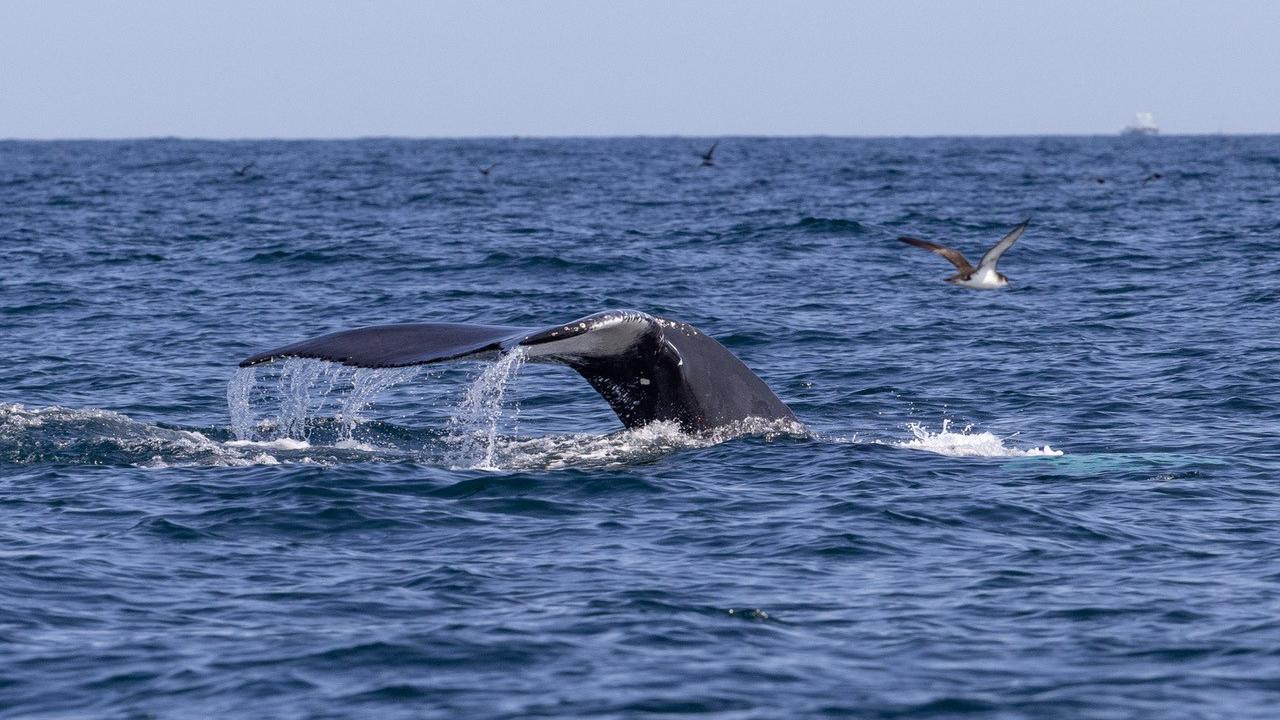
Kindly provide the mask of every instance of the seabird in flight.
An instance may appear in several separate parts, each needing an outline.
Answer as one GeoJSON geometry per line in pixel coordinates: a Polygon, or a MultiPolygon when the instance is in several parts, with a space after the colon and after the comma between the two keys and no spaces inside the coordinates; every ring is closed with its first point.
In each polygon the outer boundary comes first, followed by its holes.
{"type": "Polygon", "coordinates": [[[718,145],[719,141],[717,139],[708,150],[700,155],[702,161],[701,166],[708,167],[714,166],[713,154],[718,145]]]}
{"type": "Polygon", "coordinates": [[[956,275],[946,278],[947,282],[973,289],[997,289],[1009,285],[1008,278],[995,269],[1000,258],[1021,236],[1029,223],[1028,219],[1012,230],[982,256],[976,268],[971,265],[960,251],[934,243],[912,237],[902,236],[899,241],[937,253],[952,263],[959,271],[956,275]]]}

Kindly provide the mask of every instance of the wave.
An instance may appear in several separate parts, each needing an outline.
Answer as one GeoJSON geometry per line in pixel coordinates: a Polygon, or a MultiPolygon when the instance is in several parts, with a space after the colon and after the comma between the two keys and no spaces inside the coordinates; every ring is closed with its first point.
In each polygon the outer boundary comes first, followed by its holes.
{"type": "MultiPolygon", "coordinates": [[[[180,429],[144,423],[110,410],[60,407],[29,408],[19,404],[0,405],[0,464],[122,466],[155,469],[202,466],[231,467],[290,464],[331,465],[353,462],[393,462],[406,460],[457,470],[509,471],[514,470],[615,467],[651,462],[677,451],[707,447],[748,435],[766,439],[810,437],[808,431],[796,422],[752,420],[704,434],[686,434],[674,423],[659,423],[606,435],[558,434],[534,437],[452,429],[448,432],[409,429],[374,422],[366,439],[340,438],[327,444],[283,436],[264,439],[216,439],[226,428],[180,429]]],[[[256,430],[266,435],[279,428],[263,422],[256,430]]],[[[346,419],[330,419],[330,425],[346,426],[346,419]]]]}
{"type": "MultiPolygon", "coordinates": [[[[288,360],[260,369],[241,368],[228,384],[229,428],[179,428],[143,423],[111,410],[60,407],[28,408],[19,404],[0,405],[0,463],[19,465],[50,464],[108,465],[162,468],[181,466],[230,466],[411,461],[449,469],[498,471],[612,467],[648,463],[678,451],[708,447],[743,437],[824,440],[799,422],[752,419],[702,433],[685,433],[676,423],[658,423],[605,435],[567,434],[522,437],[513,428],[517,412],[507,390],[525,363],[524,353],[514,352],[481,367],[442,428],[414,428],[363,417],[383,393],[416,377],[421,369],[355,369],[313,360],[288,360]]],[[[990,432],[972,432],[972,425],[955,432],[947,419],[937,433],[918,423],[909,424],[911,439],[876,443],[955,457],[1009,457],[1060,456],[1064,453],[1049,446],[1021,450],[990,432]]],[[[855,438],[824,438],[830,442],[859,443],[855,438]]]]}
{"type": "Polygon", "coordinates": [[[351,427],[350,418],[313,418],[315,426],[329,425],[330,433],[316,433],[311,440],[278,435],[284,427],[268,421],[256,426],[259,439],[232,439],[228,428],[183,429],[144,423],[110,410],[60,407],[29,408],[19,404],[0,404],[0,465],[107,465],[157,469],[194,466],[233,467],[288,464],[329,465],[357,462],[414,462],[456,470],[515,471],[622,467],[653,462],[680,451],[706,448],[740,438],[816,440],[844,444],[875,444],[954,457],[981,458],[1063,456],[1063,451],[1047,446],[1021,449],[1008,444],[1009,439],[966,427],[954,432],[946,419],[937,433],[915,422],[907,426],[913,436],[905,440],[860,440],[857,436],[824,438],[796,421],[749,420],[708,433],[687,434],[674,423],[654,423],[644,427],[601,435],[578,433],[525,437],[495,430],[493,404],[481,413],[487,422],[474,425],[452,423],[448,430],[417,429],[376,421],[361,421],[362,437],[343,436],[342,431],[351,427]]]}
{"type": "Polygon", "coordinates": [[[264,452],[242,451],[228,447],[199,431],[169,428],[139,422],[117,412],[99,409],[76,409],[59,406],[28,408],[20,404],[0,404],[0,463],[19,465],[55,464],[135,466],[157,468],[184,465],[241,466],[279,463],[276,458],[264,452]]]}
{"type": "Polygon", "coordinates": [[[866,235],[872,230],[859,221],[841,218],[806,216],[786,228],[796,230],[822,234],[831,233],[855,235],[866,235]]]}

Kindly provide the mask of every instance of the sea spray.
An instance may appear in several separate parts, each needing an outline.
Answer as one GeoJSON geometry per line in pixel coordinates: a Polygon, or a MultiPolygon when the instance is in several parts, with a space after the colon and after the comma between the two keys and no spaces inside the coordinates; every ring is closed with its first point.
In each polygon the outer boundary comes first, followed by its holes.
{"type": "Polygon", "coordinates": [[[1061,456],[1063,452],[1047,446],[1025,450],[1006,446],[1003,441],[1010,438],[1001,438],[989,432],[971,432],[973,425],[967,425],[958,432],[951,430],[951,419],[944,419],[941,430],[935,433],[918,423],[908,423],[907,428],[914,436],[910,440],[892,443],[898,447],[908,449],[921,450],[954,457],[1017,457],[1040,456],[1061,456]]]}
{"type": "Polygon", "coordinates": [[[454,449],[450,457],[452,465],[492,469],[496,468],[496,448],[499,428],[502,420],[504,399],[507,385],[518,373],[526,359],[524,349],[517,349],[499,357],[497,361],[482,372],[470,386],[450,420],[450,442],[454,449]]]}

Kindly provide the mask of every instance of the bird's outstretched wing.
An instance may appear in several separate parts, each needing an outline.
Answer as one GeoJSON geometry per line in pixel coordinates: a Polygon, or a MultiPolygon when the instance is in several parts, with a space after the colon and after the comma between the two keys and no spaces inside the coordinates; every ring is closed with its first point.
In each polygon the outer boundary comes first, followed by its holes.
{"type": "Polygon", "coordinates": [[[934,243],[908,236],[900,236],[899,241],[934,252],[945,258],[955,266],[960,273],[969,273],[974,271],[973,267],[960,251],[934,243]]]}
{"type": "Polygon", "coordinates": [[[980,268],[990,267],[994,268],[1003,254],[1018,240],[1025,230],[1030,221],[1029,219],[1018,225],[985,253],[980,260],[978,266],[980,268]]]}
{"type": "Polygon", "coordinates": [[[710,159],[718,146],[719,142],[718,140],[713,142],[713,144],[703,155],[704,158],[710,159]]]}

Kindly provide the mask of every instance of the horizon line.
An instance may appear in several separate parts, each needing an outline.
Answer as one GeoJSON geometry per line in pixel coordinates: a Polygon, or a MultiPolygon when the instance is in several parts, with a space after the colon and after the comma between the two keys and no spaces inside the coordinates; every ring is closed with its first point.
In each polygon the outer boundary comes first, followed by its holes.
{"type": "Polygon", "coordinates": [[[32,137],[9,136],[0,137],[0,142],[116,142],[139,141],[239,142],[346,142],[370,140],[436,141],[495,140],[596,140],[629,139],[834,139],[865,140],[908,139],[1005,139],[1058,138],[1121,138],[1200,137],[1263,137],[1280,135],[1280,131],[1206,132],[1161,133],[1154,136],[1133,136],[1116,131],[1109,133],[1055,133],[887,134],[782,133],[776,134],[741,133],[708,134],[655,133],[609,134],[531,134],[429,135],[371,134],[364,135],[234,136],[158,135],[32,137]]]}

